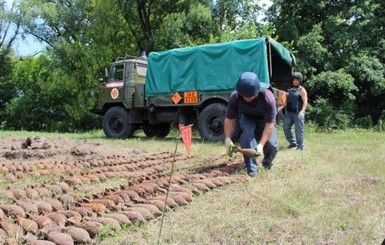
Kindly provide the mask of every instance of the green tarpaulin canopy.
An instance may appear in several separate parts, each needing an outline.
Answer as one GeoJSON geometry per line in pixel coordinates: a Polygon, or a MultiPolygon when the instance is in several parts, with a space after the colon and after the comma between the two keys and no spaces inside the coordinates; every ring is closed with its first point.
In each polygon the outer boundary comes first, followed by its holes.
{"type": "Polygon", "coordinates": [[[241,40],[223,43],[204,45],[199,46],[175,49],[159,52],[151,52],[149,56],[146,78],[146,96],[151,96],[171,94],[175,92],[194,91],[207,92],[216,91],[229,91],[234,90],[237,81],[241,73],[248,71],[255,72],[262,83],[270,84],[268,68],[268,55],[266,41],[270,42],[273,49],[290,67],[295,64],[294,56],[285,48],[277,42],[269,38],[260,38],[258,39],[241,40]]]}

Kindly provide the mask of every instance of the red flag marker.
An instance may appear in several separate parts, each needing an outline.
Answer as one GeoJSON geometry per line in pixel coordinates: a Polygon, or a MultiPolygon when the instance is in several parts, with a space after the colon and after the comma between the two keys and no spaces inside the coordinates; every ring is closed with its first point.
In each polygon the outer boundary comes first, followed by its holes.
{"type": "Polygon", "coordinates": [[[187,152],[188,156],[190,156],[192,139],[192,128],[193,124],[192,124],[185,126],[183,125],[185,124],[179,124],[179,127],[182,138],[187,152]]]}

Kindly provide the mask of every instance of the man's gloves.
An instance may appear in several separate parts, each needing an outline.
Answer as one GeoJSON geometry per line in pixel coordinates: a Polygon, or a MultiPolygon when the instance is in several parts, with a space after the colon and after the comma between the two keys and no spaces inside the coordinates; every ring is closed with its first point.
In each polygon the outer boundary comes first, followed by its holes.
{"type": "Polygon", "coordinates": [[[234,144],[230,138],[226,138],[225,141],[225,145],[227,154],[230,158],[234,156],[232,155],[237,152],[239,152],[246,156],[255,157],[257,157],[263,155],[263,147],[265,147],[261,144],[258,144],[255,149],[256,150],[250,149],[251,148],[245,149],[237,148],[234,144]]]}
{"type": "Polygon", "coordinates": [[[226,151],[228,156],[231,157],[233,156],[234,150],[233,150],[235,147],[234,143],[232,142],[231,138],[227,138],[225,139],[225,143],[226,151]]]}
{"type": "Polygon", "coordinates": [[[259,144],[258,144],[255,149],[256,153],[256,157],[261,156],[259,155],[263,155],[263,145],[259,144]]]}
{"type": "Polygon", "coordinates": [[[305,116],[305,113],[301,111],[298,113],[298,119],[300,120],[304,120],[305,116]]]}

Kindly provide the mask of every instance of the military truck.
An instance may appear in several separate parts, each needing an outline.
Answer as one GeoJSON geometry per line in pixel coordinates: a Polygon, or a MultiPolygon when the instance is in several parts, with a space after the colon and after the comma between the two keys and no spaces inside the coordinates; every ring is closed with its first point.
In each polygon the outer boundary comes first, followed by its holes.
{"type": "MultiPolygon", "coordinates": [[[[151,52],[148,58],[134,57],[118,58],[106,72],[107,81],[100,85],[98,108],[92,111],[103,116],[103,129],[107,137],[116,138],[125,138],[133,136],[136,130],[142,129],[146,137],[167,137],[173,124],[195,124],[201,138],[206,141],[216,141],[223,140],[223,125],[229,96],[234,90],[240,74],[248,70],[257,74],[264,87],[272,87],[286,90],[289,86],[293,69],[296,63],[294,55],[279,43],[268,36],[256,39],[251,39],[181,48],[158,52],[151,52]]],[[[239,133],[237,128],[234,133],[235,139],[239,133]]]]}

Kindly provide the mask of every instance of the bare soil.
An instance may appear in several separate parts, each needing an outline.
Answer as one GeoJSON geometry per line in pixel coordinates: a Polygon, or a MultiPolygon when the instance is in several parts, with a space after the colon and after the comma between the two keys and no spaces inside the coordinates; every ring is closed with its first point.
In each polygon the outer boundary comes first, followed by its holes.
{"type": "Polygon", "coordinates": [[[80,140],[72,140],[62,137],[55,139],[50,139],[38,136],[24,138],[11,136],[0,139],[0,163],[6,164],[18,162],[23,163],[27,163],[33,161],[43,160],[48,161],[68,161],[85,160],[100,157],[105,157],[113,155],[118,155],[127,156],[132,155],[132,153],[136,154],[149,153],[142,149],[127,149],[113,148],[97,143],[90,142],[86,140],[78,141],[80,140]]]}

